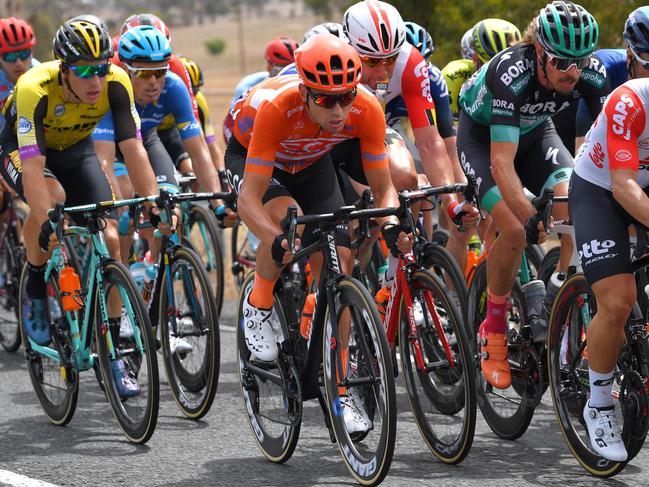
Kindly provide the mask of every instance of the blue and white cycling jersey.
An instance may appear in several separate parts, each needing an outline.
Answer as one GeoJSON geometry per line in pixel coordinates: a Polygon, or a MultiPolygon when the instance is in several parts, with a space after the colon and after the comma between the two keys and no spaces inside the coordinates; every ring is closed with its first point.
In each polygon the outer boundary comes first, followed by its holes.
{"type": "MultiPolygon", "coordinates": [[[[141,121],[141,131],[143,136],[156,128],[168,114],[173,115],[180,134],[183,140],[202,135],[200,123],[195,117],[189,92],[180,77],[173,73],[168,71],[165,77],[165,84],[157,102],[143,106],[136,103],[136,108],[141,121]]],[[[115,141],[115,134],[112,114],[110,110],[98,124],[93,132],[93,140],[115,141]]]]}
{"type": "MultiPolygon", "coordinates": [[[[627,59],[626,49],[599,49],[594,54],[601,59],[606,69],[607,76],[610,81],[611,91],[623,84],[628,80],[627,59]]],[[[577,115],[577,120],[578,134],[586,133],[590,128],[594,120],[588,109],[586,104],[583,99],[580,99],[577,115]]]]}
{"type": "Polygon", "coordinates": [[[269,73],[266,71],[260,71],[246,76],[239,81],[235,88],[235,93],[230,103],[230,110],[232,110],[238,99],[248,90],[263,81],[269,77],[269,73]]]}
{"type": "MultiPolygon", "coordinates": [[[[0,69],[0,111],[4,108],[4,104],[12,91],[15,85],[9,81],[4,70],[0,69]]],[[[30,68],[41,63],[32,56],[30,68]]],[[[4,117],[0,114],[0,131],[4,125],[4,117]]]]}

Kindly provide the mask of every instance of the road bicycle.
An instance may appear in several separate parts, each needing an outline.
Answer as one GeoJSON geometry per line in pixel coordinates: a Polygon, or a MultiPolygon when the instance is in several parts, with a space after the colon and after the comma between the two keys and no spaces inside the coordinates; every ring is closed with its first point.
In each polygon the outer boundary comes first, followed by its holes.
{"type": "Polygon", "coordinates": [[[271,362],[261,361],[251,354],[245,343],[242,306],[252,287],[255,274],[251,273],[243,280],[237,315],[237,343],[241,389],[251,430],[259,448],[266,458],[275,463],[285,463],[292,455],[299,439],[303,401],[318,398],[332,441],[337,443],[345,463],[355,480],[364,485],[378,485],[387,474],[392,460],[396,435],[396,395],[389,349],[379,315],[371,295],[358,280],[341,274],[341,265],[335,242],[335,226],[359,218],[387,216],[395,209],[359,209],[349,205],[329,214],[298,216],[296,207],[288,207],[284,230],[292,248],[297,225],[310,223],[319,225],[320,234],[316,242],[294,253],[292,264],[322,250],[324,256],[324,264],[317,287],[317,296],[309,339],[302,338],[299,328],[298,313],[289,271],[284,271],[275,288],[274,306],[281,328],[281,335],[278,339],[279,358],[271,362]],[[361,399],[372,425],[368,431],[350,433],[346,430],[340,394],[361,399]]]}
{"type": "Polygon", "coordinates": [[[4,197],[7,204],[3,222],[0,226],[0,344],[8,352],[16,352],[22,342],[19,327],[19,299],[18,301],[20,277],[25,260],[25,251],[22,241],[21,231],[26,215],[25,209],[18,207],[16,199],[12,198],[10,194],[5,192],[4,197]]]}
{"type": "MultiPolygon", "coordinates": [[[[40,404],[51,423],[64,426],[71,420],[76,409],[79,390],[79,373],[94,368],[99,369],[103,389],[118,423],[129,441],[140,444],[148,441],[155,430],[158,415],[159,397],[158,369],[155,345],[145,303],[128,269],[110,257],[103,236],[105,225],[104,216],[120,207],[145,202],[146,198],[104,202],[67,208],[60,204],[48,212],[50,222],[60,242],[63,237],[63,214],[84,216],[86,226],[71,226],[65,231],[65,235],[85,236],[92,249],[87,280],[84,288],[67,297],[76,303],[75,309],[70,309],[62,302],[65,297],[59,284],[59,277],[67,265],[65,247],[60,245],[53,252],[46,266],[47,303],[52,339],[49,345],[41,346],[28,339],[24,327],[23,306],[20,306],[21,331],[30,378],[40,404]],[[130,377],[137,379],[140,392],[130,397],[121,397],[112,369],[118,366],[124,367],[130,377]],[[131,337],[119,337],[120,318],[109,317],[109,299],[121,302],[123,318],[129,321],[132,330],[131,337]]],[[[19,301],[23,303],[27,298],[25,288],[27,269],[25,264],[21,277],[19,301]]]]}

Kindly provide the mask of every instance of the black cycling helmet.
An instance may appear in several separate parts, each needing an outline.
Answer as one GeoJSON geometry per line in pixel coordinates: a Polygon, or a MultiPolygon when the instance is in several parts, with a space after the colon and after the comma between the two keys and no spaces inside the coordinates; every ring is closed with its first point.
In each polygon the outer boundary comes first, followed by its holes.
{"type": "Polygon", "coordinates": [[[79,61],[98,61],[110,59],[113,55],[113,48],[111,39],[107,31],[102,25],[103,23],[98,18],[90,19],[91,16],[82,16],[86,19],[73,18],[65,22],[57,31],[53,41],[53,50],[55,57],[67,64],[72,64],[79,61]]]}

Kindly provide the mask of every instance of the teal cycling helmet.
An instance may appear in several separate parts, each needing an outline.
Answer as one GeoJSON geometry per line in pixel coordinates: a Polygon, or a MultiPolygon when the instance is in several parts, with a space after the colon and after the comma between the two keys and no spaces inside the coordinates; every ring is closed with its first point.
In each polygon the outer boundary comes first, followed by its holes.
{"type": "Polygon", "coordinates": [[[432,55],[434,51],[434,44],[431,36],[427,30],[421,26],[413,22],[404,22],[406,30],[406,41],[415,47],[421,52],[422,56],[426,59],[432,55]]]}
{"type": "Polygon", "coordinates": [[[537,40],[546,52],[559,58],[584,58],[590,56],[595,51],[598,40],[599,32],[597,21],[588,11],[581,6],[568,1],[555,1],[543,7],[536,19],[535,28],[537,40]]]}
{"type": "Polygon", "coordinates": [[[120,38],[118,48],[118,54],[121,61],[126,62],[159,62],[166,61],[170,58],[172,53],[170,43],[164,33],[151,25],[141,25],[127,30],[120,38]]]}

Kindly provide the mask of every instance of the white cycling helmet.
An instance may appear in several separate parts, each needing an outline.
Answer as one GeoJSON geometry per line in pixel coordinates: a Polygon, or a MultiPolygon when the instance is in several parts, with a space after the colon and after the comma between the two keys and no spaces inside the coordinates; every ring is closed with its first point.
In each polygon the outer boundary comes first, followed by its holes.
{"type": "Polygon", "coordinates": [[[303,43],[305,42],[311,37],[317,34],[329,33],[345,41],[348,41],[347,37],[344,33],[342,24],[334,22],[326,22],[315,26],[308,30],[304,35],[303,43]]]}
{"type": "Polygon", "coordinates": [[[383,58],[391,56],[398,52],[406,40],[406,29],[401,16],[395,7],[387,3],[375,0],[367,0],[353,5],[347,9],[344,15],[344,32],[352,45],[361,56],[383,58]]]}
{"type": "Polygon", "coordinates": [[[473,45],[473,31],[474,27],[471,27],[463,36],[461,40],[461,44],[460,45],[462,58],[471,60],[475,51],[473,45]]]}

